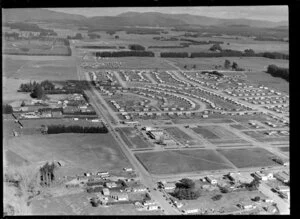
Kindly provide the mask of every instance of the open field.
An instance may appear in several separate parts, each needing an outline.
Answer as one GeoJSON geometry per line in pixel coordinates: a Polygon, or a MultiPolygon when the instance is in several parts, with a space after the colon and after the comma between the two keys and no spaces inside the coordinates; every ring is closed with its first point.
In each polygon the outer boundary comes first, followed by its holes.
{"type": "Polygon", "coordinates": [[[248,72],[250,73],[245,73],[247,77],[248,81],[249,81],[256,84],[261,84],[270,88],[272,88],[278,90],[287,94],[289,94],[289,82],[283,79],[278,77],[274,77],[264,72],[248,72]]]}
{"type": "Polygon", "coordinates": [[[29,164],[28,160],[24,159],[23,157],[16,153],[10,150],[7,150],[4,156],[5,156],[6,164],[8,166],[22,166],[27,165],[29,164]]]}
{"type": "Polygon", "coordinates": [[[211,150],[206,150],[201,149],[197,150],[173,151],[154,152],[142,153],[136,153],[135,155],[138,159],[150,173],[155,174],[177,174],[186,172],[215,170],[232,168],[232,166],[220,157],[215,151],[211,150]]]}
{"type": "Polygon", "coordinates": [[[221,153],[223,155],[235,165],[236,167],[240,168],[257,167],[266,166],[270,166],[279,165],[270,159],[275,156],[275,155],[268,151],[264,149],[260,148],[244,148],[242,149],[218,149],[217,151],[221,153]]]}
{"type": "Polygon", "coordinates": [[[282,136],[276,135],[278,136],[273,136],[265,135],[264,132],[260,131],[243,131],[243,133],[257,140],[257,141],[264,142],[285,141],[289,141],[289,136],[282,136]]]}
{"type": "Polygon", "coordinates": [[[50,57],[51,58],[46,59],[43,56],[41,59],[37,58],[32,58],[32,60],[30,55],[26,60],[21,57],[17,56],[12,56],[8,55],[3,57],[3,61],[4,69],[3,75],[9,78],[14,78],[32,80],[72,80],[77,79],[76,63],[74,58],[67,57],[63,57],[59,59],[50,57]]]}
{"type": "Polygon", "coordinates": [[[117,205],[113,205],[109,207],[101,207],[103,206],[96,207],[92,207],[89,199],[96,196],[85,193],[80,193],[78,194],[74,194],[57,197],[53,197],[48,199],[37,200],[32,202],[32,209],[33,215],[150,215],[162,215],[162,211],[137,211],[135,206],[132,204],[117,205]]]}
{"type": "Polygon", "coordinates": [[[124,167],[130,166],[130,165],[127,159],[123,154],[117,143],[110,134],[56,134],[54,135],[44,135],[28,136],[15,137],[7,140],[7,144],[3,146],[10,149],[13,152],[17,153],[30,162],[35,163],[50,161],[54,159],[63,161],[66,164],[62,170],[67,175],[82,174],[86,171],[109,170],[120,169],[124,167]]]}
{"type": "Polygon", "coordinates": [[[2,101],[5,103],[10,103],[15,101],[16,100],[20,102],[21,104],[22,100],[28,100],[32,99],[29,93],[21,93],[16,91],[19,89],[21,83],[27,83],[28,81],[29,80],[24,80],[13,78],[8,78],[3,76],[2,79],[2,101]]]}
{"type": "Polygon", "coordinates": [[[280,147],[279,149],[284,152],[289,152],[290,150],[290,148],[288,147],[280,147]]]}
{"type": "Polygon", "coordinates": [[[189,135],[187,134],[179,128],[177,127],[167,127],[169,128],[165,128],[165,129],[169,134],[182,144],[187,144],[192,146],[197,144],[201,145],[201,142],[198,140],[193,138],[189,135]]]}
{"type": "Polygon", "coordinates": [[[273,64],[278,66],[287,68],[289,64],[289,60],[274,59],[270,59],[261,57],[219,57],[217,58],[168,58],[169,61],[175,62],[177,66],[179,66],[182,70],[185,65],[189,66],[196,65],[196,69],[205,70],[210,69],[214,69],[216,65],[219,65],[224,66],[224,63],[226,59],[230,61],[231,62],[237,62],[238,65],[242,68],[247,69],[245,70],[251,69],[251,71],[265,71],[267,70],[267,66],[273,64]]]}
{"type": "Polygon", "coordinates": [[[135,129],[131,128],[119,128],[121,135],[122,139],[128,144],[128,147],[136,149],[143,148],[149,148],[154,147],[146,141],[137,133],[135,129]]]}

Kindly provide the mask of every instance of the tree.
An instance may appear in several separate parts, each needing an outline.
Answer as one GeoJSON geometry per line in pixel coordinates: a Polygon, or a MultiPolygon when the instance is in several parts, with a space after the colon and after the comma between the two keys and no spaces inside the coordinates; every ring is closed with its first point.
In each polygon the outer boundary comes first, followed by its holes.
{"type": "Polygon", "coordinates": [[[7,104],[3,105],[3,114],[9,114],[13,113],[13,109],[11,105],[7,104]]]}
{"type": "Polygon", "coordinates": [[[75,39],[83,39],[83,35],[82,37],[81,33],[77,33],[74,38],[75,39]]]}
{"type": "Polygon", "coordinates": [[[229,69],[230,68],[230,64],[231,64],[229,60],[226,59],[224,63],[224,67],[225,69],[229,69]]]}
{"type": "Polygon", "coordinates": [[[222,197],[222,195],[220,194],[218,194],[212,197],[213,202],[214,201],[220,200],[222,197]]]}
{"type": "Polygon", "coordinates": [[[244,50],[245,55],[248,56],[254,56],[255,54],[254,50],[250,49],[245,49],[247,50],[244,50]]]}
{"type": "Polygon", "coordinates": [[[117,35],[116,34],[115,39],[119,39],[119,36],[117,35]]]}
{"type": "Polygon", "coordinates": [[[23,100],[20,106],[23,107],[25,106],[25,104],[24,100],[23,100]]]}
{"type": "Polygon", "coordinates": [[[184,65],[184,68],[187,69],[187,65],[184,65]]]}
{"type": "Polygon", "coordinates": [[[236,70],[237,68],[238,70],[238,64],[235,62],[233,62],[232,65],[232,69],[236,70]]]}
{"type": "Polygon", "coordinates": [[[180,180],[180,182],[176,184],[177,187],[189,189],[193,189],[195,186],[195,184],[193,180],[192,179],[184,178],[180,180]]]}
{"type": "Polygon", "coordinates": [[[218,51],[216,50],[222,51],[222,49],[220,45],[219,44],[215,44],[211,47],[210,48],[209,50],[212,51],[218,51]]]}
{"type": "Polygon", "coordinates": [[[140,51],[145,51],[145,47],[141,45],[136,44],[132,44],[127,47],[131,50],[140,51]]]}
{"type": "Polygon", "coordinates": [[[42,87],[40,86],[42,85],[37,84],[39,85],[36,85],[31,95],[33,98],[41,99],[44,95],[44,92],[42,87]]]}
{"type": "Polygon", "coordinates": [[[260,198],[261,197],[257,196],[252,199],[252,200],[256,202],[260,201],[260,198]]]}
{"type": "Polygon", "coordinates": [[[196,69],[196,65],[194,63],[193,68],[194,69],[196,69]]]}

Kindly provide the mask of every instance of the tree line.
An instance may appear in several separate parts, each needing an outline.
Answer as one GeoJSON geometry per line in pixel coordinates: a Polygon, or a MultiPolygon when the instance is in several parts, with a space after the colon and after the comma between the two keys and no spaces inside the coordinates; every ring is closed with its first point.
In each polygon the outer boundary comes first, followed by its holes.
{"type": "Polygon", "coordinates": [[[130,56],[137,57],[153,57],[155,56],[153,52],[151,51],[118,51],[116,52],[97,52],[95,53],[96,57],[126,57],[130,56]]]}
{"type": "Polygon", "coordinates": [[[187,52],[161,52],[160,55],[160,57],[164,57],[179,58],[188,58],[188,56],[189,56],[187,52]]]}
{"type": "Polygon", "coordinates": [[[51,134],[68,133],[108,133],[108,131],[107,127],[103,125],[102,127],[87,127],[75,125],[70,126],[58,125],[51,125],[47,126],[47,134],[51,134]]]}
{"type": "Polygon", "coordinates": [[[18,91],[21,92],[31,92],[39,85],[45,90],[53,90],[55,89],[55,85],[51,82],[47,80],[45,80],[40,83],[39,83],[35,81],[31,82],[31,81],[28,83],[21,84],[18,91]]]}
{"type": "Polygon", "coordinates": [[[284,79],[288,81],[289,81],[289,70],[290,69],[286,68],[279,67],[275,65],[269,65],[267,69],[267,73],[268,73],[275,77],[279,77],[284,79]]]}
{"type": "Polygon", "coordinates": [[[145,51],[145,47],[141,45],[137,44],[131,44],[127,47],[131,50],[136,51],[145,51]]]}

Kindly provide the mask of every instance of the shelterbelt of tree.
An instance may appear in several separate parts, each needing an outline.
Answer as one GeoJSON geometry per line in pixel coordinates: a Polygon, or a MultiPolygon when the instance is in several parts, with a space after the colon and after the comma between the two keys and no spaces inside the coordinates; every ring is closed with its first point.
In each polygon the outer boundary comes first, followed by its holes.
{"type": "Polygon", "coordinates": [[[267,70],[267,74],[268,73],[275,77],[279,77],[284,79],[288,81],[289,81],[289,70],[290,69],[286,68],[279,67],[275,65],[269,65],[267,70]]]}

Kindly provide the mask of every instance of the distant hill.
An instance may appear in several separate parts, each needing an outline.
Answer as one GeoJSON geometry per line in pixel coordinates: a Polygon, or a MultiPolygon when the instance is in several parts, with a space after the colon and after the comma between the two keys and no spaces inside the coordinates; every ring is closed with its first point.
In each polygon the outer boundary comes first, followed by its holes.
{"type": "Polygon", "coordinates": [[[2,12],[3,22],[12,21],[20,22],[27,21],[32,21],[63,20],[75,20],[79,21],[80,20],[84,20],[86,17],[79,15],[69,14],[60,12],[56,12],[46,9],[42,9],[38,8],[34,9],[29,9],[26,8],[22,9],[3,9],[2,12]]]}
{"type": "Polygon", "coordinates": [[[63,23],[76,21],[84,25],[92,27],[103,26],[136,26],[167,27],[187,25],[210,26],[242,26],[270,28],[281,26],[288,26],[288,21],[277,22],[273,22],[261,20],[239,19],[225,19],[194,15],[186,14],[169,14],[154,12],[139,13],[137,12],[128,12],[120,14],[117,16],[97,16],[88,18],[84,16],[65,13],[52,11],[48,9],[6,9],[2,10],[3,14],[3,21],[15,21],[19,22],[26,21],[57,21],[63,23]]]}

